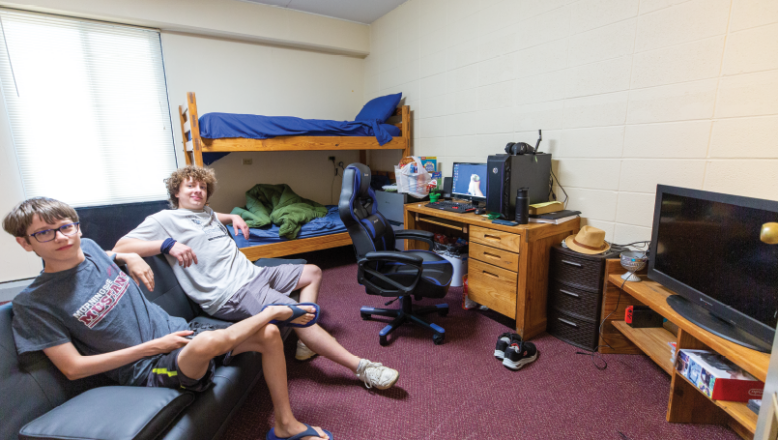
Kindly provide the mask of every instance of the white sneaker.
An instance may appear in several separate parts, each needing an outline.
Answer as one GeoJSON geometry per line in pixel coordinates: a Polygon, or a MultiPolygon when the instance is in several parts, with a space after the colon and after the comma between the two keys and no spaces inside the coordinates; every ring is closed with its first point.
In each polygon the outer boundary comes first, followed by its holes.
{"type": "Polygon", "coordinates": [[[296,348],[295,359],[301,361],[309,360],[318,355],[316,353],[305,345],[302,341],[298,339],[296,348]]]}
{"type": "Polygon", "coordinates": [[[356,372],[357,377],[362,380],[367,388],[375,387],[380,390],[384,390],[393,386],[399,378],[399,372],[391,368],[384,366],[380,363],[372,362],[366,359],[361,359],[356,372]]]}

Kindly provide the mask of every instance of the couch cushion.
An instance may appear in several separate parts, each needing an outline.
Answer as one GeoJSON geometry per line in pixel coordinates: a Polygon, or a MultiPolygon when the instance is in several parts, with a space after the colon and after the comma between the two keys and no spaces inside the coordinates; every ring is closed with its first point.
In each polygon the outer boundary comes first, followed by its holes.
{"type": "Polygon", "coordinates": [[[0,413],[2,420],[0,424],[0,439],[15,438],[22,426],[64,402],[76,392],[73,388],[74,384],[65,378],[42,352],[28,353],[20,359],[17,354],[12,332],[12,304],[0,305],[0,397],[0,413]]]}
{"type": "Polygon", "coordinates": [[[20,439],[154,439],[189,405],[194,401],[194,393],[164,388],[109,386],[93,389],[81,394],[34,420],[23,427],[19,434],[20,439]]]}
{"type": "Polygon", "coordinates": [[[151,257],[145,257],[144,259],[151,268],[154,274],[155,287],[153,292],[148,291],[143,283],[140,283],[139,287],[148,300],[158,305],[171,315],[183,318],[188,322],[203,311],[197,304],[190,300],[178,282],[173,270],[165,258],[162,254],[151,257]]]}

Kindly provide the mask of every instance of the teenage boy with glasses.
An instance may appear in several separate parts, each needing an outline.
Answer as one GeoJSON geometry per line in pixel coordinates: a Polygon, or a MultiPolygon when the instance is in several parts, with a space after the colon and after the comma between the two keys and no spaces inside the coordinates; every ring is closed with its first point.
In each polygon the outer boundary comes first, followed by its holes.
{"type": "MultiPolygon", "coordinates": [[[[168,315],[162,308],[146,300],[139,288],[116,265],[126,264],[131,277],[137,282],[143,282],[150,291],[154,289],[153,272],[138,254],[105,252],[89,239],[81,240],[77,213],[68,205],[50,198],[33,198],[20,203],[3,219],[3,229],[16,237],[16,241],[28,252],[34,252],[44,260],[44,270],[29,286],[14,298],[12,327],[18,354],[41,350],[68,379],[73,380],[102,373],[122,385],[179,388],[201,391],[210,386],[215,367],[214,358],[231,351],[235,354],[250,351],[262,352],[263,371],[274,407],[275,424],[268,438],[285,438],[307,433],[306,439],[331,439],[333,435],[319,428],[303,424],[294,418],[289,402],[283,344],[278,327],[269,323],[273,320],[284,321],[292,316],[293,310],[287,306],[269,307],[260,313],[222,330],[207,331],[187,340],[193,332],[183,319],[168,315]]],[[[300,305],[307,313],[292,321],[297,324],[306,324],[314,318],[315,307],[300,305]]]]}

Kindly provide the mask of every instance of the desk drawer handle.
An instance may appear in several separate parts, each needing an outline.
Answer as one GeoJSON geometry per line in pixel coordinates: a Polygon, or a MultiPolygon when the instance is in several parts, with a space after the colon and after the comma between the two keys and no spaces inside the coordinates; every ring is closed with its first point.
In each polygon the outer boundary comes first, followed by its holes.
{"type": "Polygon", "coordinates": [[[562,293],[566,294],[573,297],[577,298],[581,297],[579,295],[562,289],[558,290],[562,293]]]}
{"type": "Polygon", "coordinates": [[[577,328],[578,326],[578,325],[572,322],[561,318],[556,318],[560,321],[564,323],[577,328]]]}
{"type": "Polygon", "coordinates": [[[484,252],[484,255],[487,256],[498,259],[500,259],[500,256],[498,255],[487,252],[484,252]]]}
{"type": "Polygon", "coordinates": [[[498,276],[485,271],[482,271],[483,274],[489,276],[499,279],[500,277],[498,276]]]}
{"type": "Polygon", "coordinates": [[[501,237],[487,234],[484,234],[484,238],[489,239],[500,241],[501,239],[501,237]]]}
{"type": "Polygon", "coordinates": [[[565,260],[561,260],[561,262],[566,264],[578,267],[582,267],[582,265],[578,263],[573,262],[565,260]]]}

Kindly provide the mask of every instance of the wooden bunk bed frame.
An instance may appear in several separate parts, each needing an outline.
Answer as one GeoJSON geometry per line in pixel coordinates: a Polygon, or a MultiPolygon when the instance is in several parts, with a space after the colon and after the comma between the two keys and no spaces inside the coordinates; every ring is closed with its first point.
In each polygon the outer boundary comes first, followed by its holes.
{"type": "MultiPolygon", "coordinates": [[[[392,118],[399,117],[399,122],[393,124],[401,129],[401,136],[395,137],[389,142],[381,146],[373,136],[350,137],[346,136],[280,136],[268,139],[229,138],[215,139],[204,139],[200,137],[199,120],[195,92],[187,92],[187,106],[179,105],[179,112],[184,156],[187,165],[203,166],[202,154],[208,152],[237,152],[298,151],[355,150],[359,151],[360,163],[366,163],[366,150],[402,150],[403,157],[411,156],[411,145],[410,141],[411,119],[409,106],[405,105],[397,108],[392,118]]],[[[348,232],[261,245],[240,249],[252,262],[260,258],[282,257],[300,253],[352,245],[348,232]]]]}

